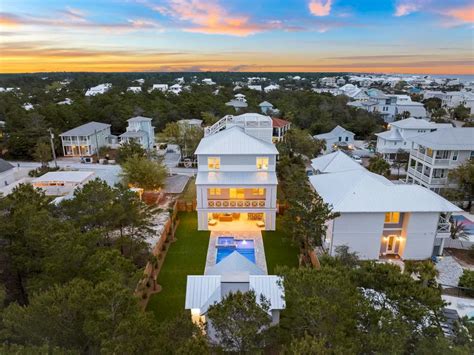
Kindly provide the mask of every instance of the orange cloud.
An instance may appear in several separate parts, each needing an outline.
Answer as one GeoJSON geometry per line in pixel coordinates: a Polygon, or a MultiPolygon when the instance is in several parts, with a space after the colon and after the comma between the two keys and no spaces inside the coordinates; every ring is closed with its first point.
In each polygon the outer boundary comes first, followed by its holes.
{"type": "Polygon", "coordinates": [[[474,23],[474,5],[467,5],[466,7],[451,9],[450,9],[446,11],[446,15],[447,15],[456,19],[462,22],[470,23],[474,23]]]}
{"type": "Polygon", "coordinates": [[[21,23],[21,21],[15,16],[11,14],[4,13],[0,13],[0,27],[16,27],[20,25],[21,23]]]}
{"type": "Polygon", "coordinates": [[[332,4],[332,0],[311,0],[308,6],[311,13],[315,16],[328,16],[330,13],[332,4]]]}
{"type": "Polygon", "coordinates": [[[237,36],[246,36],[267,30],[280,28],[281,24],[277,22],[261,23],[253,23],[248,16],[231,14],[215,0],[168,0],[168,6],[154,6],[153,9],[164,15],[171,16],[183,21],[190,22],[193,26],[183,28],[185,31],[209,34],[221,34],[237,36]]]}

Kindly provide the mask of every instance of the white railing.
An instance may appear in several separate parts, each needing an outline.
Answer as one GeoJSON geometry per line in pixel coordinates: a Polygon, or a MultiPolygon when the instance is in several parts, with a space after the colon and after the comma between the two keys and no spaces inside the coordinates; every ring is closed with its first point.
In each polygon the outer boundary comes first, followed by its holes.
{"type": "Polygon", "coordinates": [[[265,208],[265,200],[252,200],[232,199],[229,200],[208,200],[208,208],[217,208],[215,209],[222,208],[265,208]]]}
{"type": "Polygon", "coordinates": [[[451,214],[449,213],[447,214],[443,215],[440,215],[437,228],[437,233],[440,234],[449,234],[451,229],[451,225],[450,218],[451,214]]]}
{"type": "Polygon", "coordinates": [[[231,115],[226,115],[218,121],[211,126],[206,128],[205,129],[205,136],[208,136],[213,134],[219,131],[227,125],[227,123],[232,121],[233,116],[231,115]]]}

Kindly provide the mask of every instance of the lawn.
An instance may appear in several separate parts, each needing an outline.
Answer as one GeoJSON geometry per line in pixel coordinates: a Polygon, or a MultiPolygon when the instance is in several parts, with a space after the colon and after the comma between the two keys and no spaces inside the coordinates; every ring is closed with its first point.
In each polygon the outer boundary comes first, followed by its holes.
{"type": "MultiPolygon", "coordinates": [[[[197,231],[197,212],[183,213],[179,214],[180,222],[176,234],[177,241],[171,244],[157,281],[162,287],[162,292],[152,295],[146,310],[153,312],[158,321],[172,318],[184,310],[187,275],[202,275],[204,271],[209,240],[210,232],[202,231],[197,231]]],[[[298,251],[285,237],[281,230],[279,220],[277,218],[277,231],[271,232],[263,232],[263,237],[268,273],[272,274],[277,265],[294,267],[298,267],[298,251]]]]}
{"type": "Polygon", "coordinates": [[[298,267],[298,248],[292,245],[290,241],[282,231],[280,220],[281,219],[277,218],[276,231],[262,231],[268,274],[274,274],[275,266],[281,266],[298,267]]]}
{"type": "Polygon", "coordinates": [[[197,231],[197,216],[195,212],[193,213],[179,213],[180,222],[176,234],[177,241],[171,244],[161,271],[158,277],[158,282],[162,287],[162,291],[152,296],[148,304],[147,310],[153,312],[158,321],[166,319],[172,318],[184,310],[187,275],[202,275],[204,271],[210,232],[197,231]]]}
{"type": "Polygon", "coordinates": [[[196,200],[196,191],[195,178],[193,177],[191,178],[190,178],[184,190],[181,199],[187,201],[192,201],[196,200]]]}

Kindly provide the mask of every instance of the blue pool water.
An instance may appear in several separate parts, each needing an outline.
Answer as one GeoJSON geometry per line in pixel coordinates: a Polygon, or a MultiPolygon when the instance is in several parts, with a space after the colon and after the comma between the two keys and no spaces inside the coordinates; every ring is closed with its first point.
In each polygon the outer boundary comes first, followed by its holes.
{"type": "Polygon", "coordinates": [[[252,262],[255,263],[255,259],[254,240],[237,240],[232,237],[218,237],[217,246],[216,245],[217,250],[216,263],[218,263],[235,251],[236,251],[245,257],[252,262]]]}
{"type": "Polygon", "coordinates": [[[453,215],[452,217],[454,220],[459,222],[464,225],[464,229],[467,234],[471,234],[474,235],[474,222],[472,222],[468,219],[465,217],[461,215],[453,215]]]}

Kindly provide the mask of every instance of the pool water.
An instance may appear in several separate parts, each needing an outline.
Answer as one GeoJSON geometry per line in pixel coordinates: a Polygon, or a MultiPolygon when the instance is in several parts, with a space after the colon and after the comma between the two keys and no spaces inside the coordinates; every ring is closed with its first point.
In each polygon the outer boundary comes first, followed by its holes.
{"type": "Polygon", "coordinates": [[[255,260],[254,240],[238,240],[231,237],[218,237],[217,246],[216,245],[217,250],[216,263],[218,263],[231,254],[236,251],[245,257],[252,262],[255,263],[256,259],[255,260]]]}
{"type": "Polygon", "coordinates": [[[472,222],[468,219],[465,217],[461,215],[453,215],[452,217],[454,220],[459,222],[464,225],[464,230],[467,234],[471,234],[474,235],[474,222],[472,222]]]}

